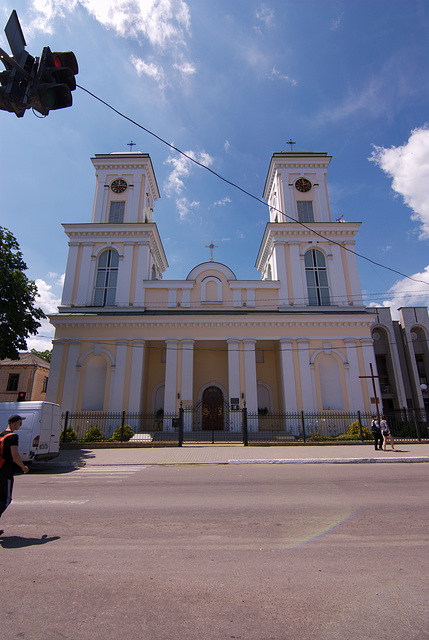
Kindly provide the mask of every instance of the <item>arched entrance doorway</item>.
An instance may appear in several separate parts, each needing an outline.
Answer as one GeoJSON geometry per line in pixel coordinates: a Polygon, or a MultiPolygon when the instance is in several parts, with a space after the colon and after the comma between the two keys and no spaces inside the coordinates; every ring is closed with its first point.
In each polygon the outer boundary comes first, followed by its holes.
{"type": "Polygon", "coordinates": [[[224,430],[224,405],[222,392],[218,387],[211,386],[204,390],[202,400],[202,430],[224,430]]]}

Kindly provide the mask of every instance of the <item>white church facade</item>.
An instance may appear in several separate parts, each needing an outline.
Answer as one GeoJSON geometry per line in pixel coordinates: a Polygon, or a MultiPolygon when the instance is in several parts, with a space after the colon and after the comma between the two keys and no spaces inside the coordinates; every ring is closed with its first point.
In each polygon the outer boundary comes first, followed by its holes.
{"type": "MultiPolygon", "coordinates": [[[[376,311],[364,307],[354,247],[360,223],[331,220],[327,180],[330,157],[325,153],[286,151],[272,155],[263,194],[269,205],[269,216],[256,260],[260,280],[238,280],[230,267],[212,260],[197,265],[181,280],[163,279],[168,263],[154,218],[154,206],[160,196],[150,156],[139,152],[98,154],[92,160],[97,177],[92,219],[89,223],[63,225],[70,242],[62,300],[58,313],[50,317],[55,333],[47,399],[60,404],[63,411],[177,412],[179,407],[206,403],[209,412],[221,405],[257,413],[346,411],[374,411],[373,381],[368,378],[371,363],[376,364],[371,330],[377,322],[376,311]]],[[[379,381],[375,379],[377,397],[382,397],[379,381]]]]}

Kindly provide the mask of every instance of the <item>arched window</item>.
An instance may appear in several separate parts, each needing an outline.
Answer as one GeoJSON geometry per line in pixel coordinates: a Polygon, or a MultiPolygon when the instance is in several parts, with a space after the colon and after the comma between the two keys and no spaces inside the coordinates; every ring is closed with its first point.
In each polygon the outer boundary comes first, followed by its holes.
{"type": "Polygon", "coordinates": [[[110,306],[115,304],[118,271],[119,257],[116,251],[109,249],[104,251],[103,251],[99,258],[98,265],[95,289],[94,301],[94,305],[99,306],[110,306]]]}
{"type": "Polygon", "coordinates": [[[312,249],[305,254],[305,266],[307,285],[309,305],[319,306],[330,305],[330,300],[326,265],[324,256],[322,252],[316,249],[312,249]]]}

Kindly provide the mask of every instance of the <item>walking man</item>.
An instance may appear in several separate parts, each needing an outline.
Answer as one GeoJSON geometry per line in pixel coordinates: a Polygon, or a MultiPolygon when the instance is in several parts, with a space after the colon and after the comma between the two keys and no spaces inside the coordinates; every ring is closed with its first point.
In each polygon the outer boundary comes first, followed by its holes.
{"type": "MultiPolygon", "coordinates": [[[[25,474],[29,471],[28,467],[24,464],[18,452],[18,435],[16,432],[20,427],[24,418],[18,415],[11,415],[8,420],[8,426],[6,430],[0,433],[0,438],[4,438],[2,458],[5,460],[0,468],[0,518],[12,500],[13,483],[14,479],[13,474],[14,464],[18,465],[25,474]]],[[[3,529],[0,529],[0,535],[3,535],[3,529]]]]}

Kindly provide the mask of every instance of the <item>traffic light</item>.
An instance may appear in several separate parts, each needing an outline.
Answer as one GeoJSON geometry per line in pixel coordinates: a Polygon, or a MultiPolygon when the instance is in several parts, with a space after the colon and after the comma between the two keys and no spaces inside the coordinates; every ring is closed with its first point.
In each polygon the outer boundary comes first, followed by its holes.
{"type": "Polygon", "coordinates": [[[19,392],[18,395],[17,401],[20,402],[22,402],[26,400],[26,392],[19,392]]]}
{"type": "Polygon", "coordinates": [[[34,58],[24,50],[18,58],[2,57],[6,70],[0,73],[0,108],[7,111],[14,112],[18,117],[22,117],[28,107],[27,100],[29,88],[32,81],[32,75],[34,68],[34,58]]]}
{"type": "Polygon", "coordinates": [[[44,116],[48,115],[49,111],[68,107],[72,105],[72,97],[71,93],[76,87],[76,83],[75,76],[78,72],[78,66],[76,58],[73,52],[52,52],[49,47],[44,47],[40,59],[36,59],[37,69],[34,82],[30,88],[28,99],[28,104],[44,116]]]}
{"type": "Polygon", "coordinates": [[[52,110],[68,107],[72,105],[72,98],[71,93],[76,87],[75,75],[79,72],[76,58],[73,52],[52,52],[49,47],[44,47],[40,58],[34,58],[25,49],[26,44],[16,11],[14,9],[6,25],[5,31],[13,56],[8,54],[0,47],[0,59],[7,70],[0,73],[0,110],[14,112],[18,117],[22,117],[28,108],[32,108],[45,116],[52,110]]]}

